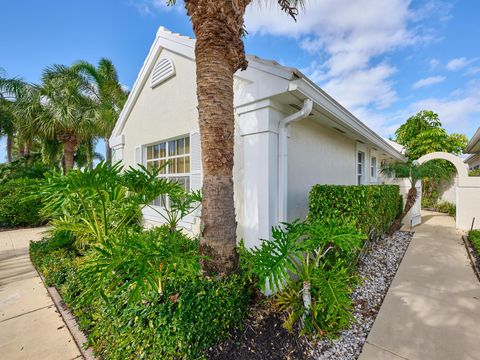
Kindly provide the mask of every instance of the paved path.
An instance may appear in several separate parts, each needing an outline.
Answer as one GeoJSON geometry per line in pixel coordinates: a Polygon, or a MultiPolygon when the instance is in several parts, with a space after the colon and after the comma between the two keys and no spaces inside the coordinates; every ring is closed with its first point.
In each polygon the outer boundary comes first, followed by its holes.
{"type": "Polygon", "coordinates": [[[0,359],[60,360],[81,359],[81,355],[73,339],[56,309],[43,284],[30,262],[28,251],[29,241],[41,239],[43,229],[28,229],[0,232],[0,359]]]}
{"type": "Polygon", "coordinates": [[[385,299],[359,359],[364,360],[396,360],[400,359],[419,360],[461,360],[480,359],[480,284],[472,269],[461,237],[462,233],[456,230],[453,218],[438,213],[426,212],[422,214],[423,224],[415,228],[415,234],[385,299]]]}

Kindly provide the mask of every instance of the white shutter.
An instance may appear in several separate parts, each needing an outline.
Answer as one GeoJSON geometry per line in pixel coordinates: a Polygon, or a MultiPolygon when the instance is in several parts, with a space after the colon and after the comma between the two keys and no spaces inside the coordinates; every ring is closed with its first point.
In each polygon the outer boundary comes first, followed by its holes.
{"type": "Polygon", "coordinates": [[[134,167],[137,168],[138,168],[138,164],[143,164],[142,153],[142,148],[141,146],[137,146],[135,147],[134,162],[134,167]]]}
{"type": "Polygon", "coordinates": [[[192,191],[201,190],[202,186],[202,178],[201,157],[200,134],[198,130],[196,130],[190,133],[190,173],[191,171],[190,180],[190,186],[192,191]]]}

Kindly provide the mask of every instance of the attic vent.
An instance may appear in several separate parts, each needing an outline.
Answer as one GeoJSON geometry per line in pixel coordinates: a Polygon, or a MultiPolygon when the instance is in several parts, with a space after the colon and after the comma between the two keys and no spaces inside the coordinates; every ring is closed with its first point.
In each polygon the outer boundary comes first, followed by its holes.
{"type": "Polygon", "coordinates": [[[151,85],[152,89],[157,86],[171,77],[175,75],[175,68],[173,63],[170,59],[166,58],[159,59],[152,72],[151,85]]]}
{"type": "Polygon", "coordinates": [[[347,133],[343,130],[337,127],[334,127],[332,128],[339,132],[343,134],[347,133]]]}

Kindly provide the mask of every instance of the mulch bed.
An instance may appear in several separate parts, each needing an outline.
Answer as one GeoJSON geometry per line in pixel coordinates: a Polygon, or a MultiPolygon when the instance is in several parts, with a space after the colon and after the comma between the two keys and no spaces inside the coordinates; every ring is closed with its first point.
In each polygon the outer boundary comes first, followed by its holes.
{"type": "Polygon", "coordinates": [[[268,300],[260,298],[257,302],[250,310],[243,329],[233,331],[229,340],[211,349],[207,352],[207,358],[213,360],[278,360],[282,359],[301,360],[314,359],[308,356],[311,350],[303,337],[299,337],[289,332],[282,327],[283,319],[270,305],[268,300]]]}
{"type": "Polygon", "coordinates": [[[25,225],[27,226],[22,226],[8,227],[4,227],[0,226],[0,232],[3,232],[16,230],[29,229],[39,227],[45,226],[43,225],[25,225]]]}

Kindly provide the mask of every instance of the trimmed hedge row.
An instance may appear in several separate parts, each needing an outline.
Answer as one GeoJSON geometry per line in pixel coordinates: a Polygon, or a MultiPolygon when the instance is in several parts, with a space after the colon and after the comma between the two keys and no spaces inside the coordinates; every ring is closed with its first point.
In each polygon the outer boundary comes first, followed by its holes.
{"type": "Polygon", "coordinates": [[[342,219],[346,221],[352,221],[356,223],[358,228],[371,238],[385,233],[391,224],[401,212],[403,207],[402,198],[400,194],[398,185],[343,186],[339,185],[315,185],[311,190],[309,196],[309,209],[308,218],[311,220],[321,220],[326,221],[332,219],[342,219]]]}

